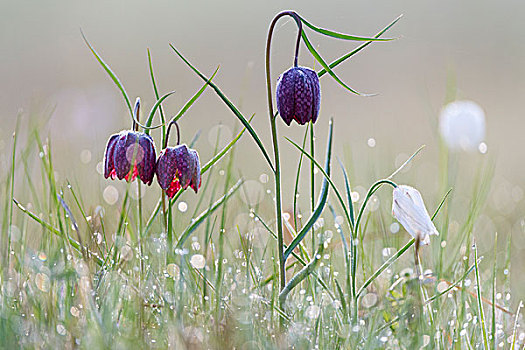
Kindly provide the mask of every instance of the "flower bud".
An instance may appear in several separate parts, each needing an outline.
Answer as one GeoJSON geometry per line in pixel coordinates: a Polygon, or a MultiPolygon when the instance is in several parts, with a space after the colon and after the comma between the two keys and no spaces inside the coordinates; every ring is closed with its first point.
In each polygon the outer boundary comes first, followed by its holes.
{"type": "Polygon", "coordinates": [[[316,72],[306,67],[293,67],[286,71],[278,78],[276,92],[277,109],[286,124],[290,125],[293,119],[302,126],[310,121],[315,123],[317,119],[320,107],[320,89],[319,80],[316,72]]]}
{"type": "Polygon", "coordinates": [[[197,193],[201,183],[201,175],[200,164],[198,154],[195,150],[189,148],[184,144],[173,147],[168,147],[163,150],[159,156],[156,167],[156,173],[158,182],[161,188],[165,190],[170,199],[181,189],[185,189],[189,186],[197,193]]]}
{"type": "Polygon", "coordinates": [[[120,180],[124,179],[129,182],[133,181],[138,177],[144,184],[151,185],[154,176],[156,155],[154,143],[150,136],[136,131],[125,130],[113,135],[109,138],[104,157],[104,177],[113,179],[117,178],[120,180]]]}
{"type": "Polygon", "coordinates": [[[429,236],[439,234],[430,217],[425,206],[420,192],[410,186],[400,185],[393,190],[393,200],[392,211],[393,215],[402,225],[411,236],[417,239],[419,238],[422,244],[429,244],[430,240],[429,236]]]}

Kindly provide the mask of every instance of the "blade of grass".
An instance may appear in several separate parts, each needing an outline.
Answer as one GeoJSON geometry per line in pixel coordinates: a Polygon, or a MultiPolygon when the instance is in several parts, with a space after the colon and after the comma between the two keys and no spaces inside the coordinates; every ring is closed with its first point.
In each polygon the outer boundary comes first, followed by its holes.
{"type": "MultiPolygon", "coordinates": [[[[327,200],[328,194],[328,185],[330,169],[331,155],[332,149],[333,127],[333,122],[331,119],[327,145],[325,165],[325,169],[327,169],[322,171],[327,175],[323,181],[320,195],[315,209],[310,217],[306,223],[298,233],[294,240],[289,244],[284,253],[285,261],[291,253],[304,238],[309,230],[317,220],[321,214],[323,210],[327,200]]],[[[306,151],[302,150],[303,153],[308,156],[313,160],[306,151]]],[[[301,148],[290,140],[289,141],[301,150],[301,148]]]]}
{"type": "Polygon", "coordinates": [[[185,230],[181,235],[175,247],[180,249],[189,236],[193,233],[202,222],[211,214],[231,197],[239,188],[243,182],[242,180],[238,180],[236,184],[232,186],[228,192],[222,197],[218,200],[209,208],[203,212],[196,218],[192,220],[192,222],[185,230]]]}
{"type": "MultiPolygon", "coordinates": [[[[217,85],[210,81],[208,84],[212,87],[217,94],[230,109],[239,120],[249,132],[263,154],[271,169],[275,172],[274,167],[264,146],[262,142],[255,131],[246,119],[233,103],[227,98],[217,86],[217,85]]],[[[170,43],[170,46],[176,53],[199,77],[205,81],[209,80],[198,70],[170,43]]]]}
{"type": "MultiPolygon", "coordinates": [[[[366,43],[364,43],[357,48],[346,54],[337,59],[331,63],[329,65],[330,68],[333,68],[354,55],[365,48],[365,47],[369,45],[374,41],[369,41],[366,43]]],[[[382,30],[377,34],[374,37],[374,39],[378,38],[388,30],[399,21],[402,17],[402,15],[398,17],[382,30]]],[[[319,77],[321,77],[328,72],[323,68],[317,73],[319,77]]]]}
{"type": "Polygon", "coordinates": [[[305,32],[303,30],[302,37],[304,42],[307,48],[313,56],[321,65],[335,81],[349,91],[355,94],[363,96],[374,96],[370,94],[364,94],[357,91],[350,87],[339,78],[332,70],[325,61],[320,55],[310,42],[305,32]]]}
{"type": "Polygon", "coordinates": [[[131,116],[133,119],[133,111],[129,97],[123,85],[117,76],[105,62],[89,42],[81,29],[80,31],[84,41],[99,63],[103,68],[121,92],[123,96],[131,116]]]}
{"type": "MultiPolygon", "coordinates": [[[[24,213],[44,227],[47,230],[59,237],[64,238],[64,236],[59,230],[55,228],[45,221],[27,209],[23,206],[13,197],[13,201],[18,208],[24,213]]],[[[71,245],[77,252],[81,253],[82,249],[81,245],[76,241],[70,237],[68,237],[68,240],[71,245]]],[[[99,257],[97,253],[89,252],[89,254],[95,258],[95,262],[100,266],[104,265],[103,264],[103,260],[99,257]]]]}
{"type": "Polygon", "coordinates": [[[315,26],[307,21],[302,17],[298,15],[302,22],[308,27],[316,32],[320,33],[320,34],[334,38],[345,40],[356,41],[388,41],[395,40],[392,38],[380,38],[374,37],[372,38],[356,36],[345,34],[322,28],[315,26]]]}
{"type": "Polygon", "coordinates": [[[482,303],[481,288],[480,276],[479,272],[478,261],[477,247],[475,242],[473,247],[474,251],[475,264],[476,286],[477,297],[478,311],[478,315],[481,322],[480,324],[483,341],[484,349],[489,350],[489,346],[487,333],[485,321],[484,312],[482,303]]]}

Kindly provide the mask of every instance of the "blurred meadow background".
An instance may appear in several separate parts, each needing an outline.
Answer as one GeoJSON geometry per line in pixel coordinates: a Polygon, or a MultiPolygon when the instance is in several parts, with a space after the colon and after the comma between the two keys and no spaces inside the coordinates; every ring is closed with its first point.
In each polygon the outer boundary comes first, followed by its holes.
{"type": "MultiPolygon", "coordinates": [[[[501,282],[511,276],[506,286],[497,286],[498,302],[514,314],[525,293],[525,281],[520,278],[525,261],[525,168],[523,163],[525,92],[524,4],[519,1],[401,1],[385,2],[363,1],[258,1],[184,1],[93,1],[81,3],[62,1],[0,1],[0,181],[8,189],[16,115],[20,115],[19,150],[27,148],[27,162],[16,165],[14,196],[22,205],[38,202],[34,195],[43,187],[33,131],[36,126],[42,140],[51,140],[55,181],[64,187],[68,182],[81,193],[84,206],[94,213],[99,206],[111,215],[119,211],[127,184],[103,179],[100,168],[107,140],[111,134],[130,127],[129,117],[121,95],[83,42],[80,29],[121,80],[131,98],[140,97],[145,115],[155,101],[148,70],[147,47],[150,51],[160,92],[177,91],[162,104],[167,117],[172,117],[203,83],[168,47],[170,42],[208,77],[220,66],[214,81],[247,117],[255,114],[252,124],[268,148],[271,142],[267,111],[264,66],[264,49],[269,22],[278,11],[291,8],[316,25],[359,36],[373,36],[401,14],[403,18],[383,36],[399,40],[373,43],[336,69],[337,74],[354,89],[378,95],[369,98],[351,94],[327,76],[321,79],[322,96],[320,117],[315,127],[317,160],[323,165],[329,118],[334,118],[334,157],[340,158],[349,172],[356,202],[360,203],[371,183],[390,174],[423,144],[427,146],[395,179],[420,189],[431,214],[449,188],[453,188],[445,217],[436,226],[458,241],[473,212],[472,231],[483,259],[479,271],[491,283],[495,232],[498,240],[496,259],[501,282]],[[436,128],[442,106],[456,99],[476,101],[486,113],[486,146],[474,152],[447,153],[436,128]],[[472,203],[486,194],[485,198],[474,211],[472,203]],[[33,178],[35,190],[26,186],[33,178]]],[[[237,145],[231,173],[233,183],[241,176],[246,182],[228,217],[232,241],[239,238],[234,226],[246,223],[249,208],[256,206],[271,217],[273,180],[259,150],[246,133],[237,145]]],[[[199,133],[196,145],[203,164],[212,157],[218,137],[220,148],[227,144],[242,126],[212,90],[208,88],[180,122],[182,141],[188,143],[199,133]]],[[[279,119],[285,211],[290,211],[299,152],[283,139],[284,135],[300,143],[305,129],[295,126],[287,129],[279,119]]],[[[296,29],[292,19],[284,19],[277,24],[272,47],[272,80],[291,66],[296,29]]],[[[381,208],[378,221],[370,225],[377,241],[394,239],[390,244],[397,247],[410,238],[404,230],[391,226],[395,221],[390,214],[391,199],[386,191],[378,196],[375,205],[381,208]]],[[[361,43],[340,41],[310,33],[309,39],[329,63],[361,43]]],[[[186,192],[177,207],[180,220],[188,223],[200,197],[186,192]]],[[[430,248],[423,248],[422,257],[424,268],[437,269],[440,239],[434,237],[430,248]]],[[[145,190],[144,203],[147,218],[161,193],[156,185],[145,190]]],[[[321,69],[302,44],[299,65],[321,69]]],[[[308,211],[310,207],[308,177],[298,204],[308,211]]],[[[25,226],[23,213],[14,207],[15,232],[25,226]]],[[[379,248],[371,251],[370,270],[373,262],[391,254],[379,248]]],[[[343,179],[337,162],[333,161],[333,179],[343,188],[343,179]]],[[[223,176],[229,162],[223,160],[214,176],[223,176]]],[[[27,233],[37,241],[42,238],[41,228],[27,233]]],[[[324,177],[317,172],[316,193],[324,177]]],[[[396,271],[414,263],[410,257],[396,271]]],[[[116,229],[117,223],[108,221],[109,232],[116,229]]],[[[47,337],[47,346],[60,343],[47,337]]],[[[33,242],[36,256],[42,246],[33,242]]],[[[10,203],[9,189],[2,191],[10,203]]],[[[487,298],[491,298],[490,287],[485,288],[487,298]]],[[[327,208],[326,221],[333,221],[327,208]]]]}

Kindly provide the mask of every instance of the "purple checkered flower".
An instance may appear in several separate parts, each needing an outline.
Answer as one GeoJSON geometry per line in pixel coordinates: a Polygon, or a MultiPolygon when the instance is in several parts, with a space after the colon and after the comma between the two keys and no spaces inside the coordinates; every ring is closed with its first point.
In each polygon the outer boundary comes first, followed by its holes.
{"type": "Polygon", "coordinates": [[[154,143],[150,136],[140,132],[128,130],[124,130],[117,134],[112,135],[109,140],[106,149],[104,157],[104,177],[113,179],[117,178],[120,180],[124,179],[129,182],[133,181],[138,177],[144,184],[151,185],[154,176],[155,168],[156,155],[154,143]]]}
{"type": "Polygon", "coordinates": [[[317,119],[320,107],[320,89],[319,80],[316,72],[306,67],[293,67],[286,71],[278,78],[276,92],[277,109],[286,124],[290,125],[293,119],[302,126],[310,121],[315,123],[317,119]]]}
{"type": "Polygon", "coordinates": [[[173,196],[182,189],[185,189],[189,186],[197,193],[201,183],[201,172],[199,158],[197,151],[189,148],[184,144],[173,147],[168,147],[163,150],[159,156],[156,167],[156,173],[158,182],[161,188],[165,190],[169,198],[175,197],[173,196]]]}

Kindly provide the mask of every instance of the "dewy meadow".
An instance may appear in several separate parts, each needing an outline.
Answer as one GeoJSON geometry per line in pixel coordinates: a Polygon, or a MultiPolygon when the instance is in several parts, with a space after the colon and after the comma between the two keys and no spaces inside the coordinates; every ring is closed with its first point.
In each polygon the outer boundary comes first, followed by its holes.
{"type": "MultiPolygon", "coordinates": [[[[94,188],[60,177],[61,170],[54,165],[62,150],[53,147],[53,140],[41,133],[49,116],[19,115],[10,154],[6,155],[7,170],[2,174],[3,202],[1,246],[1,276],[0,341],[3,348],[32,348],[315,349],[415,349],[423,347],[440,349],[523,348],[525,341],[520,312],[521,303],[511,290],[511,233],[477,236],[475,224],[491,215],[484,210],[494,170],[493,160],[483,155],[487,152],[484,110],[476,103],[449,97],[434,128],[440,140],[433,162],[441,180],[437,189],[416,188],[410,179],[426,146],[413,150],[394,168],[380,174],[344,154],[337,154],[335,144],[345,144],[333,135],[339,119],[323,114],[323,84],[332,80],[348,93],[373,98],[354,89],[335,70],[339,65],[350,64],[355,54],[365,55],[368,45],[395,45],[397,40],[386,34],[401,18],[396,18],[373,37],[354,36],[325,28],[293,11],[278,13],[268,25],[265,62],[268,115],[244,114],[219,84],[220,68],[208,74],[189,59],[199,53],[183,52],[172,42],[169,51],[203,85],[175,111],[164,106],[178,88],[175,81],[168,92],[158,89],[162,74],[154,70],[153,57],[148,49],[148,71],[155,100],[136,99],[134,103],[110,62],[104,60],[95,42],[88,41],[89,33],[81,33],[87,51],[115,85],[129,114],[129,124],[107,135],[106,151],[97,164],[102,189],[98,201],[92,201],[94,188]],[[212,153],[202,149],[199,135],[184,133],[182,125],[196,122],[186,115],[206,93],[219,100],[238,128],[225,143],[218,130],[212,153]],[[283,17],[292,20],[298,33],[290,45],[290,68],[283,72],[271,71],[272,38],[283,31],[273,31],[283,17]],[[243,178],[244,164],[236,159],[240,139],[256,145],[249,157],[264,164],[267,170],[256,181],[243,178]],[[326,60],[310,39],[311,33],[321,40],[355,42],[356,48],[335,60],[326,60]],[[286,134],[293,127],[304,135],[295,140],[286,134]],[[283,147],[294,149],[294,157],[280,155],[283,147]],[[471,174],[467,180],[459,179],[467,163],[471,174]],[[315,131],[319,124],[329,127],[326,136],[315,131]],[[265,131],[251,122],[266,118],[265,131]],[[312,68],[300,65],[300,60],[317,63],[312,68]],[[271,143],[259,136],[270,131],[271,143]]],[[[390,165],[391,160],[377,159],[390,165]]]]}

